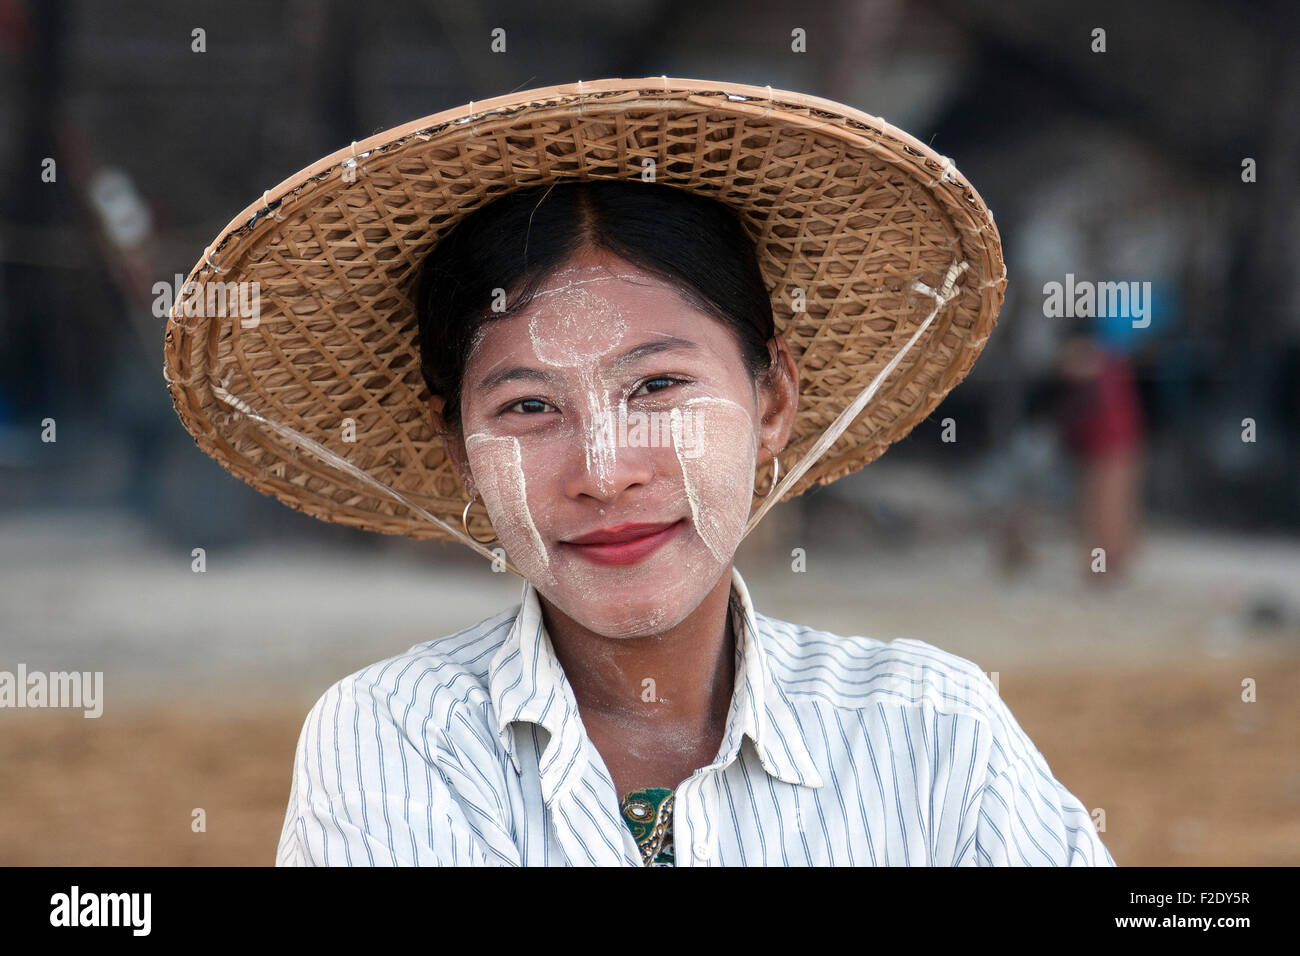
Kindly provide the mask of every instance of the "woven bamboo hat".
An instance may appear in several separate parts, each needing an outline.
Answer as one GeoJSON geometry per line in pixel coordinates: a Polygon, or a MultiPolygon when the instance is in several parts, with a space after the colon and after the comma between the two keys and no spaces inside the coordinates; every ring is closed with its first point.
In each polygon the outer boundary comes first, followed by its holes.
{"type": "MultiPolygon", "coordinates": [[[[838,103],[794,92],[722,82],[659,77],[582,82],[512,93],[425,117],[329,154],[266,192],[220,232],[178,292],[166,328],[164,372],[177,412],[201,449],[253,487],[319,519],[379,532],[458,541],[494,557],[462,533],[463,486],[430,420],[411,295],[417,264],[465,216],[511,189],[570,180],[612,178],[641,180],[652,161],[655,181],[713,197],[733,207],[755,242],[778,333],[783,334],[801,375],[799,407],[776,487],[750,519],[750,530],[770,505],[860,469],[909,432],[965,377],[994,326],[1007,283],[998,232],[983,200],[947,159],[883,120],[838,103]]],[[[474,515],[469,531],[489,540],[490,523],[474,515]]]]}

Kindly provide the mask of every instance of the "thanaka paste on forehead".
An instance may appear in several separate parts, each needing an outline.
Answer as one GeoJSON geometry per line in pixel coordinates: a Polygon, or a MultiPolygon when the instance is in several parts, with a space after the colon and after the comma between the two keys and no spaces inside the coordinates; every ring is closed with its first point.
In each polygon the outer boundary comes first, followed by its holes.
{"type": "MultiPolygon", "coordinates": [[[[640,286],[650,286],[640,274],[627,272],[611,273],[604,267],[596,266],[579,268],[571,266],[551,273],[546,281],[550,282],[557,278],[575,274],[579,275],[599,271],[603,274],[584,279],[572,280],[557,288],[542,287],[532,293],[523,311],[529,311],[537,298],[563,293],[576,286],[615,279],[627,281],[640,286]]],[[[466,364],[476,355],[489,330],[489,321],[481,321],[472,334],[466,364]]]]}

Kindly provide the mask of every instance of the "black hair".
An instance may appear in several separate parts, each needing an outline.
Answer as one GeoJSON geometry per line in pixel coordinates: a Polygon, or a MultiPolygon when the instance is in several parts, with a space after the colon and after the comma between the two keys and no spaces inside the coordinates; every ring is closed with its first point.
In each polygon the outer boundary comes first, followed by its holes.
{"type": "Polygon", "coordinates": [[[754,244],[733,211],[719,201],[674,187],[634,180],[588,180],[525,188],[507,194],[472,212],[431,250],[419,267],[414,286],[422,375],[430,393],[444,398],[443,419],[449,428],[460,430],[460,391],[474,336],[482,322],[514,314],[527,305],[544,279],[585,247],[607,251],[672,284],[693,306],[725,323],[735,335],[748,369],[756,380],[773,369],[766,342],[775,334],[771,302],[759,269],[754,244]],[[502,312],[490,310],[495,289],[503,289],[511,299],[502,312]]]}

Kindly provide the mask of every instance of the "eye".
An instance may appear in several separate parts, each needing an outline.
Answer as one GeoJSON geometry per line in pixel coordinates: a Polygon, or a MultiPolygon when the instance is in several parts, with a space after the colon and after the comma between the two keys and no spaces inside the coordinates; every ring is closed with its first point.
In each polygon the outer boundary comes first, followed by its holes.
{"type": "Polygon", "coordinates": [[[644,382],[637,390],[637,392],[656,383],[668,383],[658,388],[652,389],[651,394],[659,392],[678,384],[688,384],[690,380],[667,376],[657,376],[644,382]]]}
{"type": "Polygon", "coordinates": [[[505,414],[522,408],[520,406],[543,406],[542,410],[535,408],[531,411],[520,411],[520,414],[530,415],[533,414],[539,414],[546,409],[555,410],[552,406],[542,400],[534,398],[527,398],[515,402],[501,410],[500,414],[505,414]]]}
{"type": "MultiPolygon", "coordinates": [[[[558,411],[555,407],[540,399],[534,398],[526,398],[514,402],[504,407],[497,414],[502,415],[514,412],[525,415],[534,415],[541,414],[547,411],[558,411]]],[[[689,384],[691,380],[670,376],[656,376],[641,383],[633,393],[634,396],[644,389],[651,389],[645,394],[655,394],[679,384],[689,384]]]]}

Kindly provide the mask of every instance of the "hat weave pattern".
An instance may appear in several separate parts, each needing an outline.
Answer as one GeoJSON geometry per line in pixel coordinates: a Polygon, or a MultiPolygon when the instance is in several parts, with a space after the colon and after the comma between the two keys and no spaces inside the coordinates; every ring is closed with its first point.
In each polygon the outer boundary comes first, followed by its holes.
{"type": "MultiPolygon", "coordinates": [[[[429,250],[465,216],[511,190],[574,179],[646,179],[703,194],[733,207],[754,239],[778,334],[783,334],[801,376],[797,418],[782,460],[781,501],[860,469],[913,429],[969,371],[995,324],[1007,282],[999,235],[985,203],[948,160],[883,120],[817,97],[737,83],[657,78],[589,82],[514,93],[426,117],[332,153],[267,192],[226,227],[188,276],[187,287],[202,292],[214,283],[257,283],[257,319],[196,308],[190,296],[177,297],[165,334],[164,372],[179,417],[204,451],[253,487],[315,517],[359,528],[413,537],[466,541],[459,522],[466,495],[429,417],[411,294],[417,267],[429,250]],[[825,431],[896,356],[927,317],[931,324],[838,437],[811,462],[802,461],[825,431]]],[[[481,538],[491,533],[487,519],[472,514],[469,530],[481,538]]]]}

